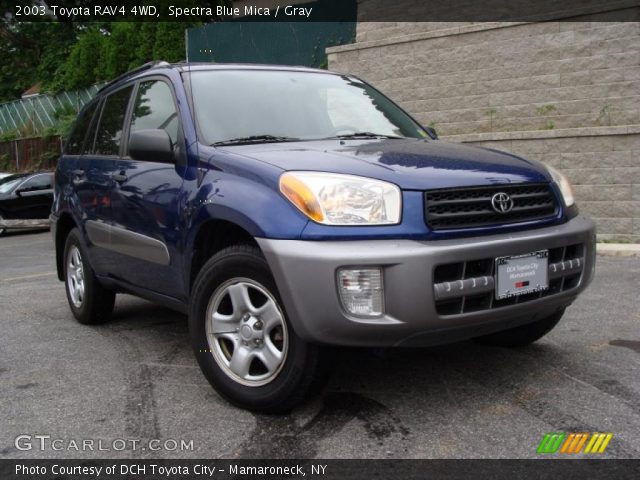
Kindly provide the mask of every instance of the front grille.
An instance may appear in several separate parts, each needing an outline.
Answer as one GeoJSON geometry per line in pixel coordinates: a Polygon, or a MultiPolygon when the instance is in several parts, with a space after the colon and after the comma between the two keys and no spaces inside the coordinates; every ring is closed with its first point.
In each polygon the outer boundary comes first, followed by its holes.
{"type": "Polygon", "coordinates": [[[500,185],[464,188],[434,190],[425,192],[425,220],[431,230],[442,230],[484,226],[498,225],[543,219],[557,215],[557,202],[549,184],[521,184],[519,185],[500,185]],[[494,195],[501,192],[510,196],[513,201],[513,207],[508,213],[497,213],[492,206],[492,199],[494,195]]]}
{"type": "Polygon", "coordinates": [[[442,316],[466,313],[498,308],[556,294],[577,287],[579,284],[585,261],[585,249],[584,244],[575,244],[567,246],[549,249],[548,264],[549,289],[543,291],[516,296],[499,300],[495,298],[495,286],[494,282],[495,268],[495,258],[490,258],[446,264],[437,266],[434,271],[434,294],[436,310],[438,314],[442,316]]]}

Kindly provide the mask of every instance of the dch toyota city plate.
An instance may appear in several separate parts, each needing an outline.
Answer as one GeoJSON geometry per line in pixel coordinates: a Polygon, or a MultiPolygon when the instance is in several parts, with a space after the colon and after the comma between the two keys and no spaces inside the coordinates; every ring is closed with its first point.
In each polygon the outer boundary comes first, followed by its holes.
{"type": "Polygon", "coordinates": [[[496,282],[495,295],[496,299],[502,299],[510,297],[544,290],[548,289],[548,250],[544,250],[515,256],[506,256],[496,258],[496,282]]]}

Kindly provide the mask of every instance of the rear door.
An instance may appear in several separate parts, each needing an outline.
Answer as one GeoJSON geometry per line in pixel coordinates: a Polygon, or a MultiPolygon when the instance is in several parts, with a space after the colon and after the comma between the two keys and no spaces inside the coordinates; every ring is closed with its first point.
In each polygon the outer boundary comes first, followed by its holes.
{"type": "Polygon", "coordinates": [[[177,105],[172,85],[165,77],[147,77],[138,84],[131,110],[131,120],[126,133],[128,138],[132,132],[145,129],[164,129],[172,140],[175,162],[167,163],[134,160],[126,153],[117,163],[117,180],[112,189],[112,209],[113,215],[112,244],[116,245],[119,258],[115,265],[117,276],[131,284],[174,297],[179,297],[183,290],[183,276],[181,271],[179,202],[183,179],[178,167],[183,164],[185,147],[177,105]]]}
{"type": "Polygon", "coordinates": [[[114,184],[113,176],[116,172],[121,153],[124,125],[134,85],[127,85],[105,96],[97,108],[92,125],[80,156],[70,170],[71,180],[76,196],[82,224],[86,230],[93,267],[100,274],[111,274],[114,263],[117,259],[110,242],[110,229],[112,222],[111,191],[114,184]]]}

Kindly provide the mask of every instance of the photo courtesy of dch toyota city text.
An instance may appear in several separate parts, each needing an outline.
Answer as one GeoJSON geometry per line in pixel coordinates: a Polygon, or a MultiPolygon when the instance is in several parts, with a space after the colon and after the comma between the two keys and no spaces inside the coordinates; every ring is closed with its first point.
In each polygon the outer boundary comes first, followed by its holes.
{"type": "Polygon", "coordinates": [[[389,479],[634,479],[640,477],[640,2],[633,0],[182,0],[86,1],[2,0],[0,27],[0,480],[389,479]]]}

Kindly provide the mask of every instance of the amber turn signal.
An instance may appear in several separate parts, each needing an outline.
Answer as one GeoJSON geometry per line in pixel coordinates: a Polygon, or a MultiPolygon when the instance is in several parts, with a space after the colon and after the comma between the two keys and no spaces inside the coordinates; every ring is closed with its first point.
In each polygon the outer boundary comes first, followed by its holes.
{"type": "Polygon", "coordinates": [[[305,183],[292,175],[285,173],[280,178],[279,187],[282,194],[307,216],[313,220],[319,222],[324,221],[324,214],[314,194],[305,183]]]}

